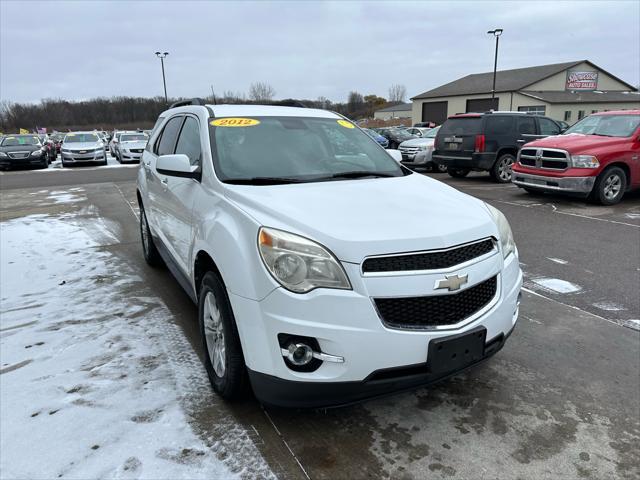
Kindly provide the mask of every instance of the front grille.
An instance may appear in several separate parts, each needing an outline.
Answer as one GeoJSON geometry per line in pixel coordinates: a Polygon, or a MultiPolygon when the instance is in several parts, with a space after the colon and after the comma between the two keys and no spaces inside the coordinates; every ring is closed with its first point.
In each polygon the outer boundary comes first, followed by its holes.
{"type": "Polygon", "coordinates": [[[414,147],[400,146],[399,149],[403,157],[414,156],[419,152],[420,148],[418,147],[414,147]]]}
{"type": "Polygon", "coordinates": [[[414,271],[440,269],[452,267],[481,256],[490,252],[494,249],[494,241],[490,238],[478,242],[452,248],[447,250],[429,251],[419,253],[367,258],[364,262],[362,268],[364,273],[394,272],[405,271],[414,271]]]}
{"type": "Polygon", "coordinates": [[[519,163],[530,168],[538,168],[556,170],[566,170],[569,166],[569,156],[567,152],[558,150],[540,149],[530,147],[532,148],[523,148],[520,153],[519,163]]]}
{"type": "Polygon", "coordinates": [[[30,154],[30,152],[12,152],[8,153],[8,156],[13,159],[21,159],[28,158],[30,154]]]}
{"type": "Polygon", "coordinates": [[[422,296],[417,297],[377,298],[374,301],[380,316],[385,324],[391,327],[411,329],[430,328],[452,325],[456,324],[470,317],[488,305],[496,295],[497,287],[497,275],[488,280],[455,294],[422,296]]]}

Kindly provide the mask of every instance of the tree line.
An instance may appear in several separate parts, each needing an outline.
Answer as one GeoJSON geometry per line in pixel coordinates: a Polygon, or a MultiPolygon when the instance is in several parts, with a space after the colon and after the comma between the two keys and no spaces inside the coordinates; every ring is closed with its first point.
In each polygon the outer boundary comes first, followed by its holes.
{"type": "MultiPolygon", "coordinates": [[[[80,101],[69,101],[62,99],[44,99],[37,103],[18,103],[5,100],[0,103],[0,132],[16,132],[22,128],[32,131],[36,128],[46,128],[49,132],[55,130],[61,131],[86,129],[145,128],[151,127],[161,112],[171,104],[184,98],[176,98],[165,100],[163,96],[150,98],[119,96],[109,98],[101,97],[80,101]]],[[[265,82],[256,82],[251,85],[248,95],[227,91],[218,97],[214,93],[205,99],[208,103],[231,104],[262,104],[301,105],[312,108],[320,108],[335,111],[354,120],[373,117],[373,111],[403,102],[406,96],[406,89],[401,85],[392,85],[389,90],[389,99],[372,94],[364,95],[356,91],[350,91],[346,102],[333,102],[325,97],[314,99],[294,99],[274,100],[277,91],[265,82]]]]}

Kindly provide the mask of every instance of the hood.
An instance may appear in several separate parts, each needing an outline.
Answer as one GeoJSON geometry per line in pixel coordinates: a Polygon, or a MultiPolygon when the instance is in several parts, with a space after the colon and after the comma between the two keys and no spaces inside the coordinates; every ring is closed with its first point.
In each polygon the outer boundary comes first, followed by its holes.
{"type": "Polygon", "coordinates": [[[261,225],[288,231],[310,238],[326,246],[342,261],[360,263],[365,256],[443,248],[498,234],[497,229],[483,202],[460,192],[439,181],[417,174],[411,174],[403,177],[366,179],[267,186],[226,185],[226,197],[261,225]]]}
{"type": "Polygon", "coordinates": [[[407,140],[401,143],[400,146],[411,147],[429,146],[434,144],[435,138],[414,138],[416,139],[407,140]]]}
{"type": "Polygon", "coordinates": [[[76,151],[79,150],[92,150],[102,148],[105,146],[102,142],[69,142],[67,143],[63,143],[62,146],[65,149],[76,151]]]}
{"type": "Polygon", "coordinates": [[[624,137],[609,137],[594,135],[588,135],[573,133],[571,134],[552,136],[526,144],[526,147],[543,147],[556,148],[566,150],[573,154],[577,154],[586,151],[591,151],[595,149],[604,148],[620,144],[626,143],[630,140],[624,137]]]}
{"type": "Polygon", "coordinates": [[[143,149],[147,146],[147,141],[145,140],[137,140],[135,141],[126,141],[120,142],[121,147],[126,148],[143,149]]]}

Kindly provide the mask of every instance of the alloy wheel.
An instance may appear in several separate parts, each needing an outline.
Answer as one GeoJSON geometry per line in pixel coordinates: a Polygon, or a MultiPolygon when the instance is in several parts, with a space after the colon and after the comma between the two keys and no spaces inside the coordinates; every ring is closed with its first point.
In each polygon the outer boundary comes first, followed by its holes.
{"type": "Polygon", "coordinates": [[[622,180],[617,173],[613,173],[606,178],[604,184],[603,190],[605,198],[609,200],[615,199],[619,194],[621,190],[622,186],[622,180]]]}
{"type": "Polygon", "coordinates": [[[210,291],[206,293],[203,310],[205,338],[209,359],[217,376],[223,378],[226,368],[226,352],[224,336],[224,328],[221,315],[214,293],[210,291]]]}
{"type": "Polygon", "coordinates": [[[498,172],[500,179],[506,182],[510,180],[512,175],[512,162],[507,156],[501,160],[498,168],[498,172]]]}

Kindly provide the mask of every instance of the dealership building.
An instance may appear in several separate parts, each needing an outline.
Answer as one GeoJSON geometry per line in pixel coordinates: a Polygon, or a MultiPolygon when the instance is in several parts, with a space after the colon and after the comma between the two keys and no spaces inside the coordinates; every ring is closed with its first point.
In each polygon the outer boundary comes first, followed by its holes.
{"type": "Polygon", "coordinates": [[[375,119],[388,120],[395,118],[412,118],[412,103],[400,103],[402,104],[395,105],[375,111],[374,116],[375,119]]]}
{"type": "Polygon", "coordinates": [[[483,112],[491,110],[500,110],[532,112],[571,124],[589,114],[600,111],[630,109],[640,109],[640,95],[635,87],[618,78],[587,60],[581,60],[572,62],[498,71],[496,77],[495,98],[491,99],[493,72],[472,74],[420,94],[412,98],[412,123],[431,121],[440,124],[450,115],[469,112],[483,112]]]}

